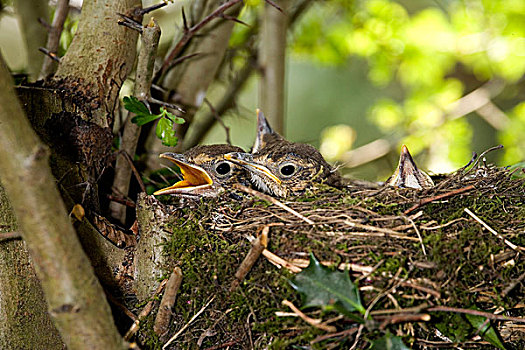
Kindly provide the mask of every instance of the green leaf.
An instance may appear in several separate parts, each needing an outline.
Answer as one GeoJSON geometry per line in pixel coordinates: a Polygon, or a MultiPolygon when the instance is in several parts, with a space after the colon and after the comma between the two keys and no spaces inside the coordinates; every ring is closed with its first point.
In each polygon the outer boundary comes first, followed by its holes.
{"type": "Polygon", "coordinates": [[[294,289],[303,294],[304,298],[304,307],[319,306],[326,310],[334,308],[343,313],[350,313],[356,310],[362,314],[366,311],[362,305],[360,300],[358,288],[350,280],[348,271],[342,272],[338,271],[334,271],[320,264],[313,254],[310,254],[310,263],[307,268],[297,275],[290,283],[294,289]]]}
{"type": "Polygon", "coordinates": [[[176,116],[168,111],[163,107],[161,109],[161,116],[164,117],[168,118],[177,124],[182,124],[186,121],[184,119],[176,116]]]}
{"type": "Polygon", "coordinates": [[[375,341],[373,341],[371,346],[368,350],[410,350],[403,342],[401,338],[392,335],[392,334],[388,333],[381,338],[375,341]]]}
{"type": "Polygon", "coordinates": [[[160,115],[157,115],[149,114],[147,115],[138,115],[132,118],[131,121],[139,126],[141,126],[160,118],[160,115]]]}
{"type": "Polygon", "coordinates": [[[476,330],[479,335],[485,340],[489,342],[493,345],[499,349],[505,350],[505,348],[498,335],[498,334],[489,321],[484,317],[475,315],[465,314],[466,318],[469,322],[476,330]]]}
{"type": "Polygon", "coordinates": [[[151,114],[145,104],[137,99],[136,97],[132,96],[125,96],[123,99],[125,109],[129,111],[138,115],[151,115],[151,114]]]}
{"type": "Polygon", "coordinates": [[[157,137],[161,139],[163,145],[170,146],[176,146],[178,139],[175,135],[175,131],[173,128],[173,121],[167,118],[162,117],[158,122],[156,129],[156,133],[157,137]]]}

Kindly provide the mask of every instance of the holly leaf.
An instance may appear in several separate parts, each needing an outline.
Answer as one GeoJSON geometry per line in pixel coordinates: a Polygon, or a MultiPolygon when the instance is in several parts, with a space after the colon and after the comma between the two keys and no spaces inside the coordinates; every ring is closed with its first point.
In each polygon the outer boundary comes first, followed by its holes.
{"type": "Polygon", "coordinates": [[[329,268],[324,266],[317,260],[313,254],[310,254],[310,262],[308,267],[294,277],[293,281],[290,281],[291,286],[303,295],[304,307],[318,306],[325,310],[336,309],[343,313],[348,314],[356,310],[365,315],[365,310],[361,303],[358,288],[350,279],[348,271],[341,272],[339,271],[333,271],[329,268]]]}
{"type": "Polygon", "coordinates": [[[163,145],[170,146],[176,146],[178,139],[175,135],[175,131],[173,128],[173,122],[171,119],[162,117],[158,122],[156,129],[156,133],[157,137],[161,139],[163,145]]]}
{"type": "Polygon", "coordinates": [[[123,101],[125,109],[137,115],[151,115],[146,105],[137,98],[134,96],[124,96],[123,101]]]}
{"type": "Polygon", "coordinates": [[[496,347],[501,350],[505,350],[505,348],[498,335],[498,334],[486,317],[468,314],[464,314],[469,323],[476,329],[478,334],[485,340],[489,342],[496,347]]]}
{"type": "Polygon", "coordinates": [[[381,338],[375,341],[373,341],[371,346],[368,350],[410,350],[403,342],[401,338],[394,336],[390,333],[387,333],[381,338]]]}

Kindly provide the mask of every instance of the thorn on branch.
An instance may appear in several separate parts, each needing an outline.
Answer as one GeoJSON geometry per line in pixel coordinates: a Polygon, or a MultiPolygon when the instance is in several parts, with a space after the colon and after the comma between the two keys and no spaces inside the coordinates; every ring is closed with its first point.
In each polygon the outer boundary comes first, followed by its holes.
{"type": "Polygon", "coordinates": [[[284,14],[284,13],[283,9],[276,4],[276,3],[271,0],[265,0],[265,2],[279,11],[284,14]]]}
{"type": "Polygon", "coordinates": [[[184,7],[181,8],[183,24],[184,31],[186,34],[189,30],[189,27],[188,26],[186,17],[184,9],[184,7]]]}
{"type": "Polygon", "coordinates": [[[251,26],[245,22],[244,22],[233,16],[230,16],[225,14],[221,14],[219,17],[224,19],[232,21],[236,23],[238,23],[247,27],[251,28],[251,26]]]}
{"type": "Polygon", "coordinates": [[[174,109],[182,113],[186,113],[186,111],[177,105],[166,102],[150,97],[148,100],[148,102],[156,104],[169,108],[174,109]]]}
{"type": "Polygon", "coordinates": [[[126,15],[120,13],[116,13],[123,19],[117,22],[118,25],[121,25],[137,31],[142,34],[143,30],[143,28],[142,23],[141,23],[126,15]]]}
{"type": "Polygon", "coordinates": [[[169,3],[165,2],[161,2],[161,3],[144,8],[137,11],[139,15],[144,15],[161,8],[166,6],[169,3]]]}
{"type": "Polygon", "coordinates": [[[196,53],[195,53],[183,56],[176,59],[170,64],[167,70],[167,71],[179,64],[188,59],[201,55],[202,54],[198,52],[196,53]]]}
{"type": "Polygon", "coordinates": [[[44,18],[40,17],[38,19],[39,24],[41,24],[48,32],[51,31],[52,27],[44,18]]]}
{"type": "Polygon", "coordinates": [[[39,51],[43,53],[47,56],[53,60],[57,62],[60,62],[60,57],[58,57],[56,53],[52,52],[45,48],[41,47],[39,47],[39,51]]]}

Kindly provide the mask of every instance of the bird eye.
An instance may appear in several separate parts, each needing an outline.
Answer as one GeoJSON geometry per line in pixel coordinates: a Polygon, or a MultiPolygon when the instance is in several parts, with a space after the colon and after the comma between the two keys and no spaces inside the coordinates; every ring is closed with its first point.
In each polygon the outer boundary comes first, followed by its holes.
{"type": "Polygon", "coordinates": [[[231,166],[229,162],[221,162],[216,165],[215,169],[218,174],[223,176],[229,174],[231,171],[231,166]]]}
{"type": "Polygon", "coordinates": [[[296,166],[292,164],[288,163],[283,165],[282,165],[279,170],[281,175],[288,177],[292,176],[296,171],[296,166]]]}

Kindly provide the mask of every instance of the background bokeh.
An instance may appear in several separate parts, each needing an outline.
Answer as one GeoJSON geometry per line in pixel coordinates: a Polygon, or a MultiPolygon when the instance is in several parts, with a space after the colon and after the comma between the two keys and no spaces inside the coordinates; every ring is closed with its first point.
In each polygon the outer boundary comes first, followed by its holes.
{"type": "MultiPolygon", "coordinates": [[[[402,1],[374,0],[363,1],[329,0],[314,2],[294,27],[289,36],[286,79],[287,83],[286,137],[293,141],[307,142],[319,147],[329,160],[340,165],[343,172],[352,176],[374,180],[383,180],[393,171],[401,145],[406,143],[421,167],[433,173],[449,172],[467,163],[474,151],[480,153],[489,147],[502,143],[505,149],[487,155],[488,160],[504,166],[525,160],[525,85],[525,0],[406,0],[402,1]]],[[[224,116],[225,123],[230,129],[233,142],[249,150],[254,138],[258,75],[254,74],[238,99],[237,107],[224,116]]],[[[16,16],[4,11],[0,23],[0,46],[12,69],[23,70],[28,55],[23,50],[16,23],[16,16]]],[[[180,21],[180,7],[189,2],[181,1],[172,4],[154,14],[163,29],[162,42],[168,43],[177,29],[173,22],[180,21]]],[[[261,0],[248,0],[240,19],[251,25],[261,7],[261,0]]],[[[217,123],[206,137],[205,143],[225,142],[225,130],[217,123]]],[[[210,88],[208,99],[213,103],[229,83],[227,79],[221,79],[210,88]]],[[[231,42],[232,47],[243,40],[250,27],[236,25],[231,42]]],[[[76,22],[72,18],[62,40],[66,47],[76,22]]],[[[233,66],[242,61],[242,52],[233,53],[229,58],[233,66]]],[[[207,112],[206,106],[197,115],[197,128],[199,116],[207,112]]]]}

